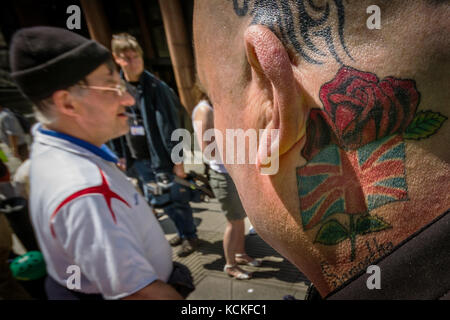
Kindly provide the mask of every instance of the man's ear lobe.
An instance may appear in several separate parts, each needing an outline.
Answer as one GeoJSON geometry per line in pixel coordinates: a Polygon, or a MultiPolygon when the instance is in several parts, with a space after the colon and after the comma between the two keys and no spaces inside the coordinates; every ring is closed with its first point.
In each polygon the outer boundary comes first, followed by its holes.
{"type": "Polygon", "coordinates": [[[55,107],[58,111],[58,112],[67,116],[73,116],[77,113],[76,112],[75,108],[72,103],[73,102],[68,91],[64,90],[59,90],[54,93],[52,97],[55,107]]]}
{"type": "Polygon", "coordinates": [[[246,50],[248,62],[252,69],[252,81],[258,81],[266,87],[261,89],[271,91],[270,97],[272,108],[270,117],[270,121],[265,128],[267,139],[261,139],[258,148],[258,165],[267,165],[273,155],[274,150],[278,148],[280,157],[289,150],[304,137],[305,133],[308,109],[298,83],[294,75],[294,66],[284,46],[274,33],[269,29],[263,26],[256,25],[250,27],[246,30],[245,37],[246,50]]]}

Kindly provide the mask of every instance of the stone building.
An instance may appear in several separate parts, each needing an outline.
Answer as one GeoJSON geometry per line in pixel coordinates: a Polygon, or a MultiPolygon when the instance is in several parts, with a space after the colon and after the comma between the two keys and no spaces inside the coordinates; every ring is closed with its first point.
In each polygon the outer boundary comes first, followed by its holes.
{"type": "Polygon", "coordinates": [[[5,104],[9,107],[13,106],[22,113],[31,113],[31,106],[20,95],[9,77],[8,48],[12,35],[20,28],[41,25],[62,27],[66,29],[68,20],[79,8],[80,16],[80,29],[71,30],[84,36],[93,38],[109,48],[111,38],[113,33],[127,32],[136,37],[143,47],[146,68],[156,75],[177,91],[183,104],[189,114],[195,105],[195,100],[192,89],[195,81],[195,71],[192,46],[192,20],[193,0],[18,0],[3,3],[0,15],[0,92],[0,103],[5,104]],[[67,9],[71,6],[76,6],[75,11],[67,9]]]}

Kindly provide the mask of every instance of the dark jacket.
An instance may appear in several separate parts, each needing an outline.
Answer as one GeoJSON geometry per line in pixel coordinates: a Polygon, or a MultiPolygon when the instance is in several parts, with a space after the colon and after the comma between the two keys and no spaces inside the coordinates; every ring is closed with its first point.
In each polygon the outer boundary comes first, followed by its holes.
{"type": "MultiPolygon", "coordinates": [[[[180,142],[171,140],[172,131],[182,127],[180,119],[184,119],[187,113],[174,92],[167,84],[157,78],[148,71],[144,71],[139,80],[138,90],[130,90],[136,100],[136,104],[140,111],[146,133],[149,150],[156,148],[151,145],[151,122],[154,118],[162,142],[162,146],[156,146],[158,153],[167,153],[160,158],[164,159],[169,159],[173,148],[180,142]]],[[[132,165],[133,160],[126,141],[125,136],[113,140],[110,144],[111,149],[121,158],[126,158],[128,168],[132,165]]],[[[153,170],[157,172],[164,171],[171,171],[173,167],[172,161],[160,161],[149,155],[153,170]]]]}

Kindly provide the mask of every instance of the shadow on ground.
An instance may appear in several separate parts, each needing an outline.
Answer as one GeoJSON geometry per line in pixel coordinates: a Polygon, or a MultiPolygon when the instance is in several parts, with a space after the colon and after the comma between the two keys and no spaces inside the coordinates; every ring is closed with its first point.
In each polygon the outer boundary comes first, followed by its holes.
{"type": "Polygon", "coordinates": [[[211,211],[210,209],[206,208],[192,207],[193,212],[194,214],[199,213],[210,211],[211,211]]]}
{"type": "MultiPolygon", "coordinates": [[[[171,219],[166,215],[164,215],[163,218],[159,219],[159,222],[163,230],[166,235],[174,234],[178,233],[177,232],[175,225],[171,219]]],[[[201,218],[195,217],[194,218],[194,223],[197,227],[201,224],[202,220],[201,218]]]]}
{"type": "MultiPolygon", "coordinates": [[[[277,279],[284,282],[295,283],[304,282],[309,283],[308,279],[293,265],[262,240],[258,235],[246,236],[246,247],[247,253],[251,256],[262,260],[262,266],[258,267],[242,266],[245,270],[253,272],[253,279],[277,279]]],[[[198,252],[204,256],[211,255],[220,256],[220,258],[213,258],[203,265],[203,268],[209,271],[215,271],[222,272],[225,264],[225,260],[223,256],[223,241],[220,240],[211,242],[200,239],[199,242],[198,252]]]]}

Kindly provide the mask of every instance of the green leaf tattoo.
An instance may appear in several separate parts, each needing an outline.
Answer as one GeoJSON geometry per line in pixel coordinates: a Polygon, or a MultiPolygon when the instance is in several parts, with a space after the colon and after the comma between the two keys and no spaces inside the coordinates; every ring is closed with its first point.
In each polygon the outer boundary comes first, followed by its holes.
{"type": "Polygon", "coordinates": [[[388,204],[403,201],[409,201],[406,164],[406,146],[405,139],[418,140],[425,139],[437,133],[448,118],[440,113],[429,110],[417,112],[421,97],[414,80],[397,78],[392,76],[381,79],[375,74],[358,70],[348,66],[342,66],[333,79],[321,86],[319,96],[324,108],[314,108],[310,111],[307,125],[305,145],[301,153],[306,162],[303,166],[297,168],[297,182],[301,220],[304,230],[317,233],[313,235],[314,243],[332,246],[348,241],[350,245],[350,261],[356,261],[358,243],[362,237],[393,228],[392,223],[374,215],[373,211],[388,204]],[[340,215],[339,222],[334,215],[340,215]]]}
{"type": "Polygon", "coordinates": [[[346,228],[336,220],[333,219],[325,223],[320,229],[316,237],[315,242],[320,243],[326,245],[335,245],[343,241],[349,237],[349,234],[346,228]]]}
{"type": "Polygon", "coordinates": [[[381,231],[387,229],[391,228],[391,226],[378,217],[365,214],[358,218],[355,224],[354,221],[354,215],[349,215],[350,221],[349,230],[335,219],[329,220],[322,225],[318,233],[314,242],[326,245],[336,245],[345,240],[350,239],[351,245],[351,261],[354,261],[356,256],[356,235],[363,235],[381,231]]]}
{"type": "Polygon", "coordinates": [[[415,140],[419,140],[427,138],[434,134],[441,128],[443,124],[448,118],[438,112],[432,112],[434,111],[422,111],[418,112],[413,120],[406,130],[403,136],[406,139],[415,140]]]}
{"type": "Polygon", "coordinates": [[[391,226],[383,221],[381,218],[374,216],[367,215],[362,217],[361,217],[357,220],[356,225],[355,232],[359,235],[363,235],[375,232],[381,231],[386,229],[391,228],[391,226]]]}

